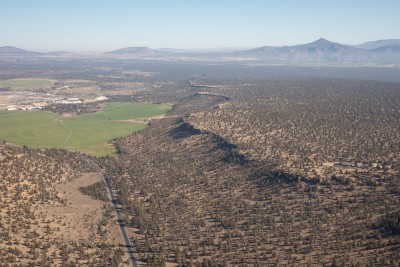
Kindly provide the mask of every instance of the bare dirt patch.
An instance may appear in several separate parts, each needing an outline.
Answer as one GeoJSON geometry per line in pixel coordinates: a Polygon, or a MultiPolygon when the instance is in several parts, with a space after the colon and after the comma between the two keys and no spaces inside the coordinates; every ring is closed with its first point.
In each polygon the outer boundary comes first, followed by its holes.
{"type": "Polygon", "coordinates": [[[157,120],[167,117],[164,115],[157,115],[155,116],[146,117],[142,118],[138,118],[126,120],[117,120],[120,122],[130,122],[143,123],[147,123],[145,124],[149,123],[149,121],[153,120],[157,120]]]}
{"type": "Polygon", "coordinates": [[[142,118],[138,118],[126,120],[117,120],[120,122],[129,122],[144,123],[148,124],[151,120],[159,120],[165,118],[169,118],[176,117],[178,116],[166,116],[165,114],[163,115],[159,115],[147,117],[142,118]]]}
{"type": "MultiPolygon", "coordinates": [[[[57,185],[56,188],[59,197],[64,200],[64,205],[56,202],[50,203],[44,205],[38,206],[34,216],[41,218],[43,222],[48,224],[50,229],[58,229],[52,232],[52,238],[55,239],[61,238],[65,243],[71,244],[76,243],[87,247],[90,252],[95,253],[94,248],[100,243],[106,243],[116,247],[121,247],[121,239],[119,231],[114,219],[114,213],[110,204],[94,199],[89,196],[82,194],[79,189],[102,180],[102,176],[97,173],[86,173],[73,180],[69,180],[57,185]]],[[[118,266],[129,266],[127,257],[124,253],[123,262],[118,266]]],[[[37,229],[40,235],[45,235],[46,226],[37,229]]]]}
{"type": "Polygon", "coordinates": [[[65,199],[65,205],[56,204],[50,203],[37,208],[37,215],[55,219],[56,220],[53,224],[53,227],[60,227],[59,234],[68,241],[77,241],[81,239],[90,240],[94,238],[95,234],[93,226],[101,219],[102,213],[102,206],[101,202],[90,198],[90,197],[82,194],[79,190],[79,188],[92,184],[102,179],[97,173],[90,173],[88,174],[84,174],[80,177],[72,181],[68,181],[57,186],[58,194],[60,198],[65,199]]]}

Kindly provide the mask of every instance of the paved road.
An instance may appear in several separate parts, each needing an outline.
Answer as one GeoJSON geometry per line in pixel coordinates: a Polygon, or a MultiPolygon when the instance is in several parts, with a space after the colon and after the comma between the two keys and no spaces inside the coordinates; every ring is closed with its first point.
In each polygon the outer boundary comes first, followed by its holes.
{"type": "Polygon", "coordinates": [[[130,260],[131,264],[133,267],[137,267],[136,259],[134,253],[133,247],[128,236],[123,218],[121,209],[118,204],[116,195],[115,194],[113,190],[112,181],[110,178],[96,163],[89,159],[85,157],[84,159],[90,164],[94,166],[97,171],[102,174],[108,190],[108,195],[113,205],[115,212],[121,236],[123,240],[125,246],[129,255],[130,260]]]}
{"type": "MultiPolygon", "coordinates": [[[[102,174],[108,190],[108,196],[113,205],[115,212],[121,236],[128,253],[131,264],[134,267],[138,267],[134,253],[133,247],[128,236],[127,232],[123,218],[121,209],[118,204],[117,198],[113,190],[112,181],[110,177],[94,162],[88,158],[83,156],[86,161],[93,166],[94,166],[97,171],[102,174]]],[[[21,147],[16,145],[5,143],[7,144],[0,144],[0,146],[9,147],[20,149],[24,149],[21,147]]]]}

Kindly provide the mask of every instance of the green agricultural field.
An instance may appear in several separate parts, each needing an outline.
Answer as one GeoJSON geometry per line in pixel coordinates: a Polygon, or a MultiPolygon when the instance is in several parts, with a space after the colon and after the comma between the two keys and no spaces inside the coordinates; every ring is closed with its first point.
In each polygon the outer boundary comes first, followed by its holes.
{"type": "Polygon", "coordinates": [[[31,79],[25,78],[23,79],[12,79],[0,81],[0,88],[3,87],[9,87],[12,89],[16,90],[35,89],[49,89],[53,85],[55,81],[54,80],[44,79],[31,79]]]}
{"type": "Polygon", "coordinates": [[[172,106],[167,104],[127,103],[109,103],[104,105],[101,111],[96,113],[73,117],[61,117],[56,114],[48,112],[12,111],[0,111],[0,139],[11,143],[38,148],[47,148],[54,147],[80,151],[97,156],[112,155],[115,151],[114,147],[107,143],[112,139],[130,134],[134,131],[142,130],[146,127],[145,123],[125,121],[139,118],[143,118],[165,114],[172,106]]]}

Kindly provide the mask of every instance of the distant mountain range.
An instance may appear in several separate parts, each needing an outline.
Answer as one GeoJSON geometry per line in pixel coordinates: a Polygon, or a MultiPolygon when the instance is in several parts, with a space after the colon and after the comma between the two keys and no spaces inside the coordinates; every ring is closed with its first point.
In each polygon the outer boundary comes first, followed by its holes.
{"type": "Polygon", "coordinates": [[[274,47],[266,46],[244,51],[233,52],[232,55],[241,57],[259,59],[271,61],[336,61],[345,57],[347,58],[351,55],[353,61],[358,60],[358,49],[356,48],[332,42],[322,38],[311,43],[301,45],[280,47],[274,47]]]}
{"type": "Polygon", "coordinates": [[[204,59],[217,60],[241,60],[258,61],[276,63],[303,63],[307,64],[324,63],[346,64],[350,63],[359,64],[383,64],[400,65],[400,39],[381,40],[355,45],[346,45],[329,41],[323,38],[313,42],[299,45],[278,47],[266,46],[245,50],[230,52],[209,52],[168,48],[158,49],[154,49],[147,47],[129,47],[93,55],[85,55],[68,52],[58,52],[42,53],[29,51],[14,47],[8,46],[0,47],[0,58],[21,58],[25,57],[52,58],[65,58],[72,57],[138,59],[180,59],[184,58],[188,60],[204,59]]]}
{"type": "MultiPolygon", "coordinates": [[[[359,48],[356,46],[350,46],[336,43],[322,38],[310,43],[301,45],[280,47],[270,47],[266,46],[248,50],[235,52],[231,53],[233,56],[245,58],[250,58],[267,61],[282,62],[318,62],[367,63],[400,63],[400,42],[398,45],[394,42],[384,42],[380,41],[368,43],[367,47],[373,47],[373,49],[359,48]]],[[[358,46],[363,46],[363,44],[358,46]]]]}

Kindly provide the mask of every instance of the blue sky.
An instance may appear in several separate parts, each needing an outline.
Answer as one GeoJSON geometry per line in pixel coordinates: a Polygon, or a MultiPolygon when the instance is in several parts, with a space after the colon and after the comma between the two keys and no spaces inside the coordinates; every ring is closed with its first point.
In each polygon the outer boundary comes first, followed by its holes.
{"type": "Polygon", "coordinates": [[[400,38],[400,0],[229,0],[58,0],[1,0],[0,33],[0,46],[10,45],[30,50],[43,51],[65,50],[74,51],[105,51],[131,46],[148,46],[154,48],[170,47],[175,48],[202,49],[236,47],[256,47],[266,45],[290,45],[310,42],[322,37],[337,42],[349,44],[356,44],[368,41],[382,39],[400,38]]]}

